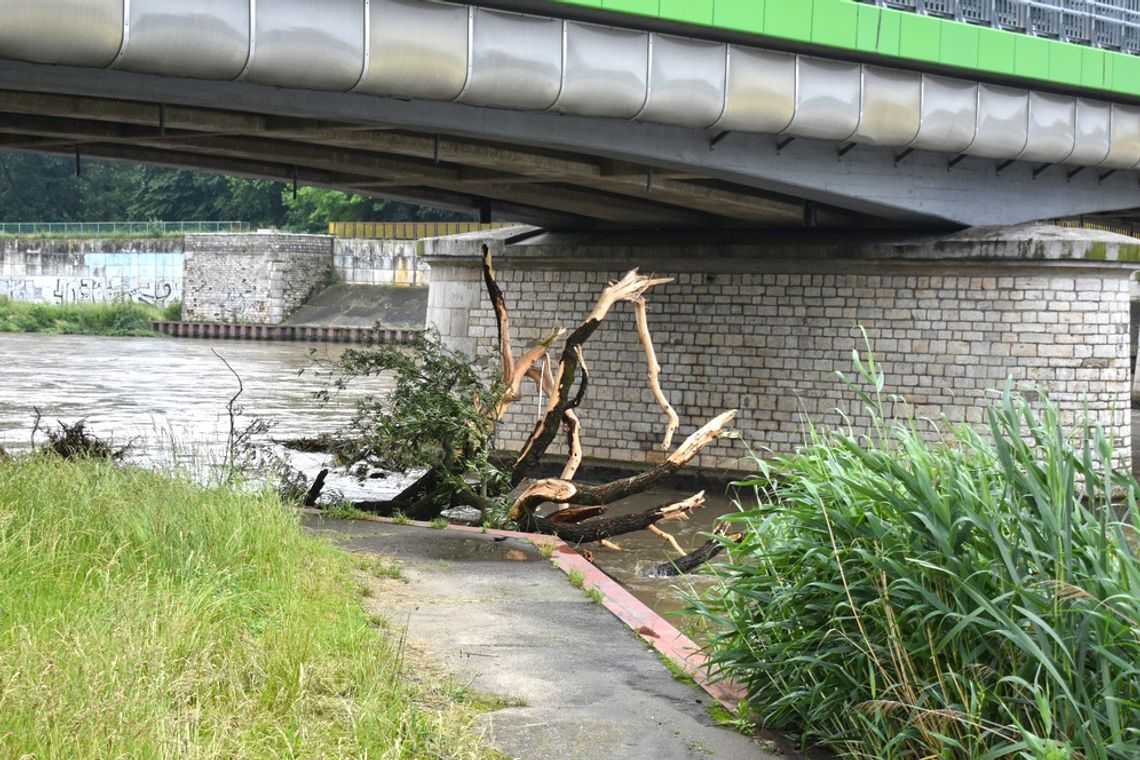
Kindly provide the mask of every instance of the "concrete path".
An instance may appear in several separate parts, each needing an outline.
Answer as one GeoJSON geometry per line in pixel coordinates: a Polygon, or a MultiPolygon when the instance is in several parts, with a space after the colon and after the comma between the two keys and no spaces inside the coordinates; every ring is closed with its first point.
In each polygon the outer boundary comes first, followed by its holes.
{"type": "Polygon", "coordinates": [[[785,757],[732,730],[716,725],[706,710],[717,701],[702,691],[676,680],[656,654],[606,608],[588,598],[526,540],[485,534],[357,521],[337,521],[309,515],[307,526],[352,550],[372,552],[401,562],[409,581],[404,592],[378,598],[379,610],[395,626],[407,625],[409,639],[444,662],[458,680],[479,691],[525,704],[488,713],[485,718],[491,745],[519,760],[698,760],[773,760],[785,757]]]}

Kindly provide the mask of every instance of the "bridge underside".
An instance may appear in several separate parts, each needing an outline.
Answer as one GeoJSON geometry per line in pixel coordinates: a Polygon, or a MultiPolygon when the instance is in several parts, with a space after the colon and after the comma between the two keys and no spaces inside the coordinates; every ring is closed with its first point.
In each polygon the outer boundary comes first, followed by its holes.
{"type": "Polygon", "coordinates": [[[266,86],[241,82],[219,82],[0,60],[0,149],[114,160],[133,161],[317,185],[471,211],[486,219],[508,219],[553,228],[612,227],[923,227],[999,224],[1140,206],[1140,186],[1134,173],[963,157],[825,141],[647,124],[619,120],[266,86]]]}

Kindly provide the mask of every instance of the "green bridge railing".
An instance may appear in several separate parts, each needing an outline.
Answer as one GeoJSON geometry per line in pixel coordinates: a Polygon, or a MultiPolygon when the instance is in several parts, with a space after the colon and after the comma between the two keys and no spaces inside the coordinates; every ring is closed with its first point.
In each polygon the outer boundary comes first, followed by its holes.
{"type": "Polygon", "coordinates": [[[1136,0],[858,0],[873,5],[1002,29],[1060,41],[1118,51],[1135,55],[1140,54],[1140,2],[1136,0]]]}

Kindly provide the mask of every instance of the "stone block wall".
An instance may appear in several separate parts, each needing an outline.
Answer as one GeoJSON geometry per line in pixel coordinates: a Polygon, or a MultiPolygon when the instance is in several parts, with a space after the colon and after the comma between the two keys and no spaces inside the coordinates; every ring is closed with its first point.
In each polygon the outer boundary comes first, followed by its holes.
{"type": "MultiPolygon", "coordinates": [[[[863,350],[860,326],[865,329],[886,378],[886,390],[904,395],[921,415],[945,415],[952,422],[982,423],[990,389],[1001,387],[1008,376],[1018,389],[1046,388],[1070,423],[1087,408],[1122,445],[1130,440],[1129,287],[1126,270],[1027,264],[1015,267],[893,262],[829,262],[823,266],[758,261],[751,271],[691,271],[697,264],[655,262],[642,268],[677,279],[649,294],[650,324],[662,368],[662,385],[682,419],[681,437],[725,409],[740,409],[736,427],[753,451],[791,452],[803,441],[803,414],[819,422],[841,424],[837,407],[850,413],[856,426],[865,423],[853,392],[836,379],[836,370],[853,376],[852,349],[863,350]]],[[[581,411],[586,456],[612,460],[646,462],[659,461],[663,416],[652,398],[629,304],[619,304],[585,347],[592,387],[581,411]]],[[[555,325],[573,327],[588,313],[605,284],[625,273],[612,263],[575,264],[574,269],[500,257],[495,267],[510,310],[515,345],[521,350],[555,325]]],[[[453,345],[489,364],[495,363],[496,329],[494,315],[480,289],[481,271],[470,261],[434,259],[428,318],[453,345]]],[[[533,394],[511,411],[497,445],[508,448],[520,446],[534,424],[536,404],[533,394]]],[[[748,470],[740,443],[721,441],[698,460],[697,465],[748,470]]]]}
{"type": "Polygon", "coordinates": [[[274,233],[187,235],[185,245],[183,319],[189,321],[245,322],[278,324],[300,307],[312,292],[329,283],[332,275],[333,238],[327,236],[274,233]]]}
{"type": "Polygon", "coordinates": [[[334,260],[338,281],[347,284],[376,285],[428,285],[430,269],[422,257],[422,242],[415,240],[338,239],[334,242],[334,260]]]}

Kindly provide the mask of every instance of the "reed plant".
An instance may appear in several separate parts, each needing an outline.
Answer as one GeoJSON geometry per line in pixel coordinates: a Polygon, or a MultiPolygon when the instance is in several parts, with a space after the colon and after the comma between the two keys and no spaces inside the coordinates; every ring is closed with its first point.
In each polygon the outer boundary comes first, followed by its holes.
{"type": "Polygon", "coordinates": [[[0,296],[0,332],[122,336],[149,336],[158,335],[150,327],[150,321],[163,319],[163,312],[151,305],[128,302],[88,303],[58,305],[22,302],[0,296]]]}
{"type": "Polygon", "coordinates": [[[361,606],[355,573],[358,560],[301,530],[298,516],[269,493],[252,494],[232,487],[204,488],[184,479],[92,459],[66,460],[50,455],[0,461],[0,757],[73,758],[364,758],[487,758],[469,721],[439,686],[445,679],[422,676],[399,641],[376,629],[361,606]]]}
{"type": "Polygon", "coordinates": [[[692,610],[710,626],[712,664],[747,687],[746,709],[766,728],[787,731],[851,758],[1030,759],[1134,760],[1140,757],[1140,563],[1135,542],[1140,523],[1137,481],[1116,467],[1112,443],[1098,427],[1082,424],[1072,436],[1062,426],[1058,409],[1043,396],[1036,403],[1007,390],[994,400],[983,428],[939,426],[916,418],[902,402],[884,395],[882,374],[873,360],[854,357],[864,382],[851,383],[871,424],[860,433],[849,424],[828,429],[807,425],[805,446],[796,454],[757,463],[760,474],[751,483],[757,500],[729,519],[745,533],[739,544],[728,544],[720,585],[692,602],[692,610]]]}

